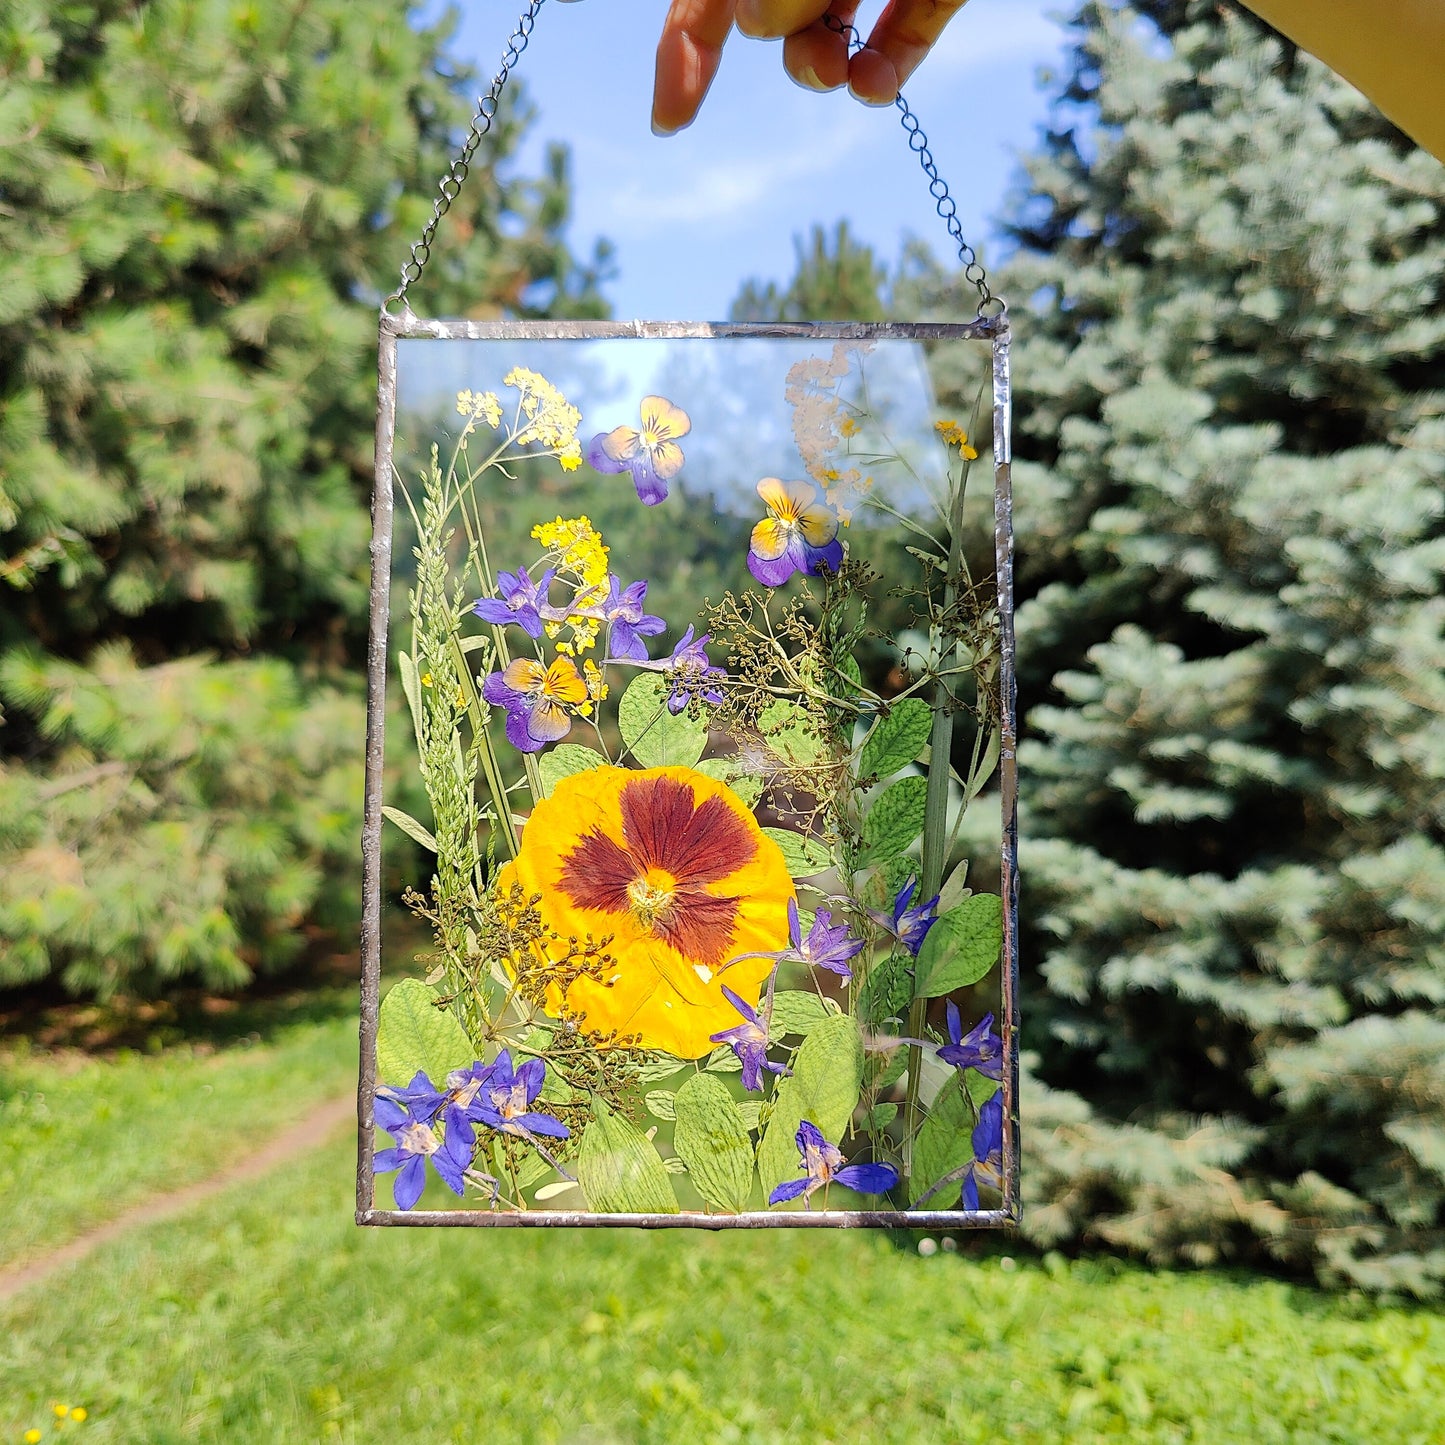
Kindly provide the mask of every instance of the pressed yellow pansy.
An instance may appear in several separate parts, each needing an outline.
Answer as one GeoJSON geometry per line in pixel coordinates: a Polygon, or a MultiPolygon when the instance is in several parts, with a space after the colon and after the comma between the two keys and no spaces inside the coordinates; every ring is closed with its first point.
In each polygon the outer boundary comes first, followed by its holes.
{"type": "Polygon", "coordinates": [[[596,470],[611,474],[627,471],[631,473],[640,500],[649,505],[659,504],[668,494],[667,481],[676,475],[683,465],[684,455],[677,439],[690,432],[691,422],[687,412],[661,396],[646,396],[641,403],[641,427],[620,426],[609,432],[596,434],[588,448],[587,459],[596,470]]]}
{"type": "MultiPolygon", "coordinates": [[[[796,895],[782,854],[735,792],[716,779],[682,766],[637,771],[607,766],[565,778],[534,810],[523,831],[519,856],[499,873],[498,887],[504,894],[517,882],[528,896],[540,895],[543,923],[561,937],[610,937],[611,966],[602,981],[579,977],[564,995],[568,1009],[585,1015],[583,1028],[592,1035],[617,1032],[682,1058],[700,1058],[714,1047],[710,1036],[736,1023],[738,1013],[723,994],[723,985],[755,1005],[773,960],[755,955],[774,953],[788,945],[788,904],[796,895]]],[[[565,999],[554,989],[548,1002],[558,1009],[565,999]]]]}

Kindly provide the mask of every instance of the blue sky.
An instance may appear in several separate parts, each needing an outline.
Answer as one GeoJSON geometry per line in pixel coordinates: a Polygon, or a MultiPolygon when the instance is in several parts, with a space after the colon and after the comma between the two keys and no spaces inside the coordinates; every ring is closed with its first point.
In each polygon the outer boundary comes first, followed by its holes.
{"type": "MultiPolygon", "coordinates": [[[[616,245],[619,274],[607,289],[618,317],[713,320],[725,318],[730,301],[747,277],[783,280],[793,271],[793,235],[846,216],[853,231],[891,262],[907,235],[921,235],[942,255],[949,244],[893,108],[871,111],[842,93],[818,96],[795,87],[782,73],[780,46],[732,37],[708,102],[694,127],[666,140],[652,136],[649,120],[654,46],[667,0],[583,0],[545,6],[518,71],[539,115],[520,163],[534,169],[547,140],[564,140],[573,151],[575,196],[572,242],[585,250],[594,236],[606,236],[616,245]]],[[[906,90],[956,198],[965,236],[986,253],[997,250],[995,221],[1017,172],[1016,156],[1035,139],[1047,105],[1038,80],[1040,68],[1061,68],[1065,33],[1050,15],[1058,0],[972,0],[906,90]]],[[[485,0],[466,6],[453,48],[490,77],[515,18],[515,0],[485,0]]],[[[866,24],[880,6],[864,3],[860,23],[866,24]]]]}

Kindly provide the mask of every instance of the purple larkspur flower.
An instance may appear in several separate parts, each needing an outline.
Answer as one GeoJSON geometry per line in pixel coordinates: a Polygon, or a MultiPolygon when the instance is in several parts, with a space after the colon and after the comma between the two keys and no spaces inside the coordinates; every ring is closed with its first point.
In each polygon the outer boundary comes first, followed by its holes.
{"type": "Polygon", "coordinates": [[[947,1027],[950,1043],[937,1049],[939,1060],[962,1069],[971,1068],[996,1081],[1002,1079],[1003,1049],[1001,1038],[993,1032],[994,1016],[991,1012],[965,1036],[962,1032],[961,1014],[951,999],[947,1004],[947,1027]]]}
{"type": "Polygon", "coordinates": [[[973,1160],[963,1178],[961,1196],[963,1208],[974,1210],[979,1208],[978,1184],[981,1180],[987,1187],[1000,1188],[1002,1183],[1002,1127],[1003,1109],[1001,1092],[997,1092],[982,1105],[972,1135],[973,1160]]]}
{"type": "Polygon", "coordinates": [[[780,1183],[768,1196],[770,1205],[802,1197],[806,1202],[815,1191],[833,1181],[861,1193],[880,1194],[892,1189],[898,1181],[897,1169],[885,1164],[844,1165],[844,1157],[839,1149],[827,1141],[816,1125],[805,1119],[799,1126],[796,1136],[804,1178],[780,1183]]]}
{"type": "Polygon", "coordinates": [[[656,635],[665,630],[666,624],[662,618],[646,613],[644,606],[648,583],[644,580],[639,580],[622,589],[616,575],[608,575],[608,595],[601,605],[601,613],[609,628],[607,653],[610,658],[638,661],[647,661],[648,653],[643,637],[656,635]]]}
{"type": "Polygon", "coordinates": [[[680,713],[695,699],[714,705],[724,702],[724,694],[708,684],[708,679],[727,676],[725,669],[710,664],[705,645],[711,640],[708,633],[694,639],[694,628],[690,624],[686,632],[666,661],[666,674],[670,687],[667,703],[668,710],[674,714],[680,713]]]}
{"type": "Polygon", "coordinates": [[[766,1054],[769,1038],[768,1019],[761,1015],[724,984],[721,992],[744,1019],[741,1024],[710,1036],[710,1042],[729,1044],[742,1066],[741,1076],[745,1092],[761,1091],[761,1070],[766,1069],[776,1074],[785,1075],[792,1072],[782,1065],[768,1060],[766,1054]]]}
{"type": "Polygon", "coordinates": [[[795,573],[819,575],[825,570],[836,575],[843,562],[843,545],[838,539],[839,517],[809,481],[784,482],[771,477],[760,480],[756,490],[769,509],[769,515],[754,526],[746,562],[753,576],[768,587],[779,587],[795,573]]]}
{"type": "Polygon", "coordinates": [[[472,611],[483,620],[499,625],[515,624],[533,638],[541,638],[544,628],[544,621],[555,616],[556,610],[549,607],[546,600],[549,588],[556,574],[554,569],[548,569],[534,583],[526,566],[520,566],[515,573],[503,572],[498,574],[499,597],[478,599],[473,605],[472,611]]]}
{"type": "Polygon", "coordinates": [[[482,696],[489,704],[506,708],[506,734],[509,741],[522,752],[536,752],[549,743],[566,736],[572,725],[571,710],[586,703],[589,697],[587,686],[572,659],[559,655],[548,667],[533,658],[514,658],[503,671],[489,674],[483,681],[482,696]]]}
{"type": "Polygon", "coordinates": [[[448,1095],[434,1086],[425,1071],[418,1070],[405,1088],[383,1085],[377,1087],[377,1095],[396,1103],[415,1117],[430,1124],[448,1101],[448,1095]]]}
{"type": "Polygon", "coordinates": [[[545,1080],[545,1063],[539,1058],[528,1059],[514,1069],[509,1051],[503,1048],[488,1071],[488,1076],[469,1106],[466,1116],[499,1131],[531,1140],[537,1135],[562,1139],[568,1138],[571,1132],[559,1121],[549,1115],[531,1110],[545,1080]]]}
{"type": "MultiPolygon", "coordinates": [[[[411,1210],[424,1189],[427,1159],[446,1186],[459,1196],[464,1192],[464,1174],[470,1165],[474,1140],[473,1129],[464,1112],[452,1105],[443,1112],[443,1135],[439,1137],[431,1121],[417,1110],[429,1107],[420,1097],[415,1107],[401,1104],[397,1099],[379,1093],[374,1104],[375,1123],[395,1139],[395,1147],[377,1151],[372,1162],[375,1173],[399,1171],[392,1188],[398,1209],[411,1210]]],[[[416,1078],[408,1090],[417,1091],[416,1078]]]]}
{"type": "Polygon", "coordinates": [[[818,908],[806,939],[802,938],[799,912],[795,900],[790,899],[788,905],[790,948],[785,955],[788,959],[836,973],[845,979],[851,979],[852,972],[848,962],[866,946],[864,940],[851,937],[847,923],[833,925],[831,910],[818,908]]]}
{"type": "Polygon", "coordinates": [[[658,505],[668,496],[667,482],[679,472],[684,462],[684,455],[676,440],[690,432],[691,424],[688,414],[666,398],[654,396],[643,397],[640,408],[640,429],[624,425],[594,436],[587,450],[587,459],[594,469],[607,474],[630,473],[640,500],[647,505],[658,505]]]}
{"type": "Polygon", "coordinates": [[[922,904],[912,904],[911,900],[917,889],[917,877],[910,877],[907,883],[900,889],[890,915],[869,909],[869,915],[886,931],[899,941],[912,955],[916,956],[929,930],[937,918],[938,894],[922,904]]]}

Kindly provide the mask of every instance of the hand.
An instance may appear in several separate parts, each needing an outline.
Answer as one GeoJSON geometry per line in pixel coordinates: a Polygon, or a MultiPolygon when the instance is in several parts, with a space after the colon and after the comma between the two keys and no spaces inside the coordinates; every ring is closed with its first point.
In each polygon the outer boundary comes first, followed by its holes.
{"type": "Polygon", "coordinates": [[[845,39],[823,23],[822,17],[830,12],[840,21],[851,25],[861,0],[687,0],[672,0],[658,46],[652,123],[655,133],[669,135],[693,122],[718,68],[724,43],[733,28],[755,38],[784,38],[783,60],[787,72],[799,85],[821,92],[848,85],[855,97],[869,105],[888,105],[967,0],[889,0],[864,48],[850,59],[845,39]]]}

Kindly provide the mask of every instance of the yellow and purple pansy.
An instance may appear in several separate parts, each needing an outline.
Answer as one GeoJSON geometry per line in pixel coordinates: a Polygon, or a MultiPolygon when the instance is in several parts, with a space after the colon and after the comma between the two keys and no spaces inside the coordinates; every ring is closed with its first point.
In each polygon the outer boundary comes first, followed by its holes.
{"type": "Polygon", "coordinates": [[[594,436],[587,450],[587,461],[598,471],[610,474],[630,472],[640,500],[647,505],[657,505],[668,496],[667,482],[679,472],[684,462],[684,454],[677,440],[691,430],[691,421],[687,413],[666,398],[649,394],[641,400],[641,429],[625,425],[594,436]]]}
{"type": "Polygon", "coordinates": [[[835,574],[842,567],[843,547],[837,536],[840,520],[812,483],[800,480],[786,482],[770,477],[760,480],[756,489],[770,513],[753,528],[746,562],[756,580],[771,588],[781,586],[796,572],[819,576],[824,568],[835,574]]]}
{"type": "Polygon", "coordinates": [[[509,741],[522,752],[534,752],[566,736],[572,725],[571,711],[586,705],[590,696],[587,684],[571,658],[559,655],[549,667],[532,658],[514,658],[503,671],[489,674],[483,682],[482,695],[489,704],[506,708],[506,733],[509,741]]]}

